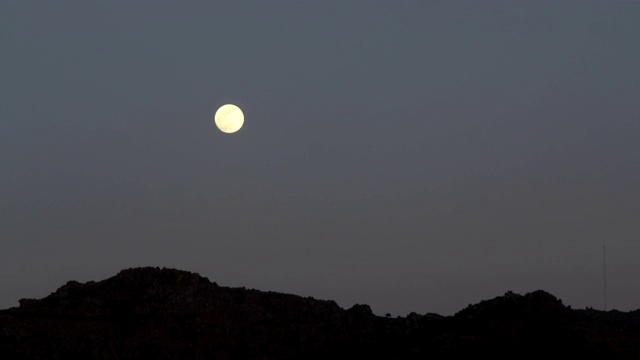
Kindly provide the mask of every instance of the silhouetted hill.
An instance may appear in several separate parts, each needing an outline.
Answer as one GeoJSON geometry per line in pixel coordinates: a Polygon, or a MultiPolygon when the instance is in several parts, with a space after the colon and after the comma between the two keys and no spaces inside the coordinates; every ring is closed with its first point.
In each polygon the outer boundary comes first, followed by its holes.
{"type": "Polygon", "coordinates": [[[572,310],[555,297],[542,291],[521,295],[511,293],[467,307],[453,316],[446,317],[435,314],[420,315],[413,313],[406,317],[386,318],[375,316],[367,305],[356,305],[345,311],[334,302],[272,292],[222,287],[197,274],[170,269],[138,268],[125,270],[104,281],[81,284],[72,280],[42,300],[20,300],[20,307],[0,311],[0,359],[360,359],[447,359],[465,357],[501,359],[579,358],[584,359],[640,359],[640,312],[603,312],[592,310],[572,310]]]}

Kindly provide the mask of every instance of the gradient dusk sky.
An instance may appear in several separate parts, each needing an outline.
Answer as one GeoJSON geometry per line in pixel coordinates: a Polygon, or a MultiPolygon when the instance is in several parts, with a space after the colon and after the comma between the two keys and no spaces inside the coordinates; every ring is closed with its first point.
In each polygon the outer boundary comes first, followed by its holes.
{"type": "Polygon", "coordinates": [[[221,285],[254,288],[336,300],[343,307],[367,302],[376,314],[452,313],[467,305],[511,290],[520,293],[544,289],[574,307],[603,307],[602,246],[607,245],[608,307],[623,310],[640,309],[640,75],[640,2],[608,1],[138,1],[0,1],[0,309],[17,306],[20,298],[42,298],[69,280],[103,280],[130,266],[166,266],[197,272],[221,285]],[[241,131],[230,136],[215,129],[214,110],[227,102],[241,106],[247,119],[241,131]]]}

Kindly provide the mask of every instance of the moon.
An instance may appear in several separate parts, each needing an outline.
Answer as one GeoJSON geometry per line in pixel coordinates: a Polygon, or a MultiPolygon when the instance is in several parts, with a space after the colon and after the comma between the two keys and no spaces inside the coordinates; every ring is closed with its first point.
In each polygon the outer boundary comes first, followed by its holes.
{"type": "Polygon", "coordinates": [[[227,104],[222,106],[216,111],[215,116],[215,123],[219,130],[225,133],[234,133],[240,130],[244,123],[244,115],[242,111],[238,106],[231,104],[227,104]]]}

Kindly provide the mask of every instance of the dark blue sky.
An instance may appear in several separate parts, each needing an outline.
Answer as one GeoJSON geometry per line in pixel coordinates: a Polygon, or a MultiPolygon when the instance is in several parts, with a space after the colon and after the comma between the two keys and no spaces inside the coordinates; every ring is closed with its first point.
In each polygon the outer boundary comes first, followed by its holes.
{"type": "Polygon", "coordinates": [[[120,1],[0,1],[0,308],[15,306],[20,297],[43,297],[68,280],[100,280],[130,266],[164,266],[199,272],[222,285],[243,286],[336,300],[342,307],[368,302],[376,313],[440,312],[447,315],[471,303],[512,290],[520,293],[544,288],[574,307],[602,307],[602,244],[608,245],[609,306],[624,310],[640,308],[640,84],[640,2],[604,1],[547,2],[343,1],[238,1],[216,2],[120,1]],[[213,112],[225,102],[241,106],[247,119],[241,132],[228,136],[215,129],[213,112]]]}

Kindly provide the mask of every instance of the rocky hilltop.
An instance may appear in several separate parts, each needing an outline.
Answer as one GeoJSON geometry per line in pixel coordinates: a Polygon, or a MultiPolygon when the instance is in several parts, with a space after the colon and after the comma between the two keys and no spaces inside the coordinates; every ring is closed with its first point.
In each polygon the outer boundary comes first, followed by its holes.
{"type": "Polygon", "coordinates": [[[0,311],[0,359],[354,359],[447,359],[471,356],[498,359],[580,358],[585,359],[640,359],[640,315],[638,311],[624,313],[614,311],[572,310],[555,297],[542,291],[521,295],[511,293],[467,307],[453,316],[446,317],[435,314],[420,315],[413,313],[406,317],[388,318],[375,316],[367,305],[356,305],[345,311],[334,302],[278,293],[219,286],[195,273],[163,268],[138,268],[125,270],[104,281],[81,283],[72,280],[44,299],[21,299],[19,307],[0,311]]]}

